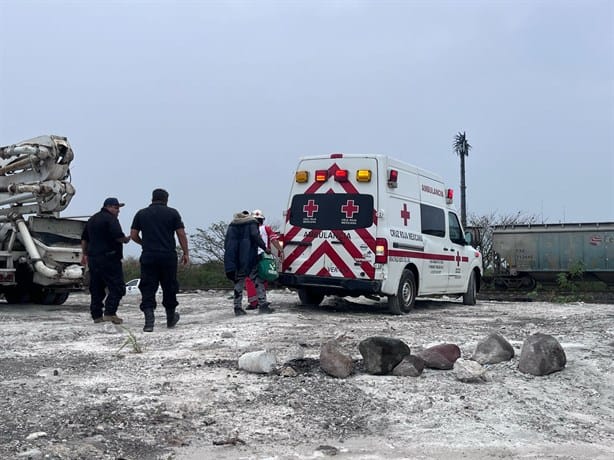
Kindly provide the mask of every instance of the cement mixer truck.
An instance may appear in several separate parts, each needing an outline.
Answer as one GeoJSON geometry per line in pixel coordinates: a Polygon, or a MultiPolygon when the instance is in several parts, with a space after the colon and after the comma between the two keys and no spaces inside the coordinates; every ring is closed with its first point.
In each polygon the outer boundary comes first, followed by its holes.
{"type": "Polygon", "coordinates": [[[75,155],[66,137],[45,135],[0,148],[0,292],[8,303],[22,303],[63,304],[71,291],[82,290],[84,283],[84,271],[80,263],[81,256],[80,237],[85,224],[84,220],[61,218],[60,214],[69,204],[76,191],[70,182],[70,165],[75,155]]]}

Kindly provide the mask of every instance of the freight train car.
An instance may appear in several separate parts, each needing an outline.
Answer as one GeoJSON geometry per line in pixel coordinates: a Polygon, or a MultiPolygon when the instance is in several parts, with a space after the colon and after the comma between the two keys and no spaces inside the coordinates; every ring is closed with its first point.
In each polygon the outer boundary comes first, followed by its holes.
{"type": "Polygon", "coordinates": [[[494,226],[492,243],[495,256],[495,284],[499,287],[523,288],[532,289],[538,282],[547,283],[554,283],[560,273],[567,273],[580,263],[585,276],[602,281],[610,285],[614,285],[614,222],[604,222],[602,223],[571,223],[555,224],[494,226]]]}

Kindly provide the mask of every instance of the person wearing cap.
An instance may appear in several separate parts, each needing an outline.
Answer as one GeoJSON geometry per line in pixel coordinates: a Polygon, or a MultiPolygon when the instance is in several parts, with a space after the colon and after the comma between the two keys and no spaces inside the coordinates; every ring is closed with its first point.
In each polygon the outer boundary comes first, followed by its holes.
{"type": "Polygon", "coordinates": [[[155,324],[156,292],[160,285],[163,292],[162,303],[166,310],[167,328],[173,328],[181,318],[176,309],[178,303],[176,295],[178,291],[177,271],[178,263],[175,236],[176,235],[182,251],[181,262],[183,266],[189,264],[188,241],[180,213],[175,209],[167,206],[169,194],[166,190],[157,188],[152,193],[152,202],[148,207],[138,211],[134,217],[131,227],[131,238],[138,244],[142,246],[142,253],[140,259],[140,279],[139,287],[142,297],[140,308],[144,312],[145,323],[143,332],[152,332],[155,324]]]}
{"type": "Polygon", "coordinates": [[[125,295],[125,285],[122,265],[123,251],[123,244],[128,243],[131,238],[123,233],[118,217],[119,212],[124,203],[120,203],[117,198],[112,197],[105,199],[103,206],[99,212],[90,217],[86,224],[81,237],[82,258],[81,263],[89,269],[90,310],[92,318],[95,323],[109,321],[115,324],[120,324],[124,321],[116,315],[121,298],[125,295]]]}
{"type": "MultiPolygon", "coordinates": [[[[275,247],[280,258],[283,258],[283,250],[278,238],[278,234],[269,225],[264,225],[265,217],[262,211],[258,209],[254,209],[251,214],[258,221],[260,235],[268,248],[275,247]]],[[[245,283],[245,287],[247,294],[248,305],[246,310],[253,310],[258,308],[258,300],[257,291],[254,284],[250,278],[246,278],[245,283]]],[[[260,248],[258,248],[258,257],[260,258],[264,251],[260,248]]],[[[267,284],[264,280],[264,287],[267,288],[267,284]]]]}
{"type": "Polygon", "coordinates": [[[224,247],[224,268],[226,277],[234,283],[234,293],[233,300],[234,312],[236,316],[245,315],[246,311],[242,307],[243,290],[245,285],[245,281],[248,277],[254,282],[257,292],[257,296],[259,313],[271,313],[275,310],[270,308],[266,298],[266,291],[263,280],[259,276],[257,267],[258,261],[258,248],[270,254],[270,252],[259,233],[257,221],[247,210],[234,214],[233,219],[229,225],[225,236],[224,247]]]}

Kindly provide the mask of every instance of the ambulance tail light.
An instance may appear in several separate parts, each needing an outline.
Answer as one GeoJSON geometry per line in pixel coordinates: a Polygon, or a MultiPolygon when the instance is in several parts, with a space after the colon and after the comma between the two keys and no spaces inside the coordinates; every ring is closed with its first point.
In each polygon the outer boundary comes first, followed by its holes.
{"type": "Polygon", "coordinates": [[[388,187],[392,188],[396,188],[398,185],[398,171],[393,169],[390,169],[388,173],[388,187]]]}
{"type": "Polygon", "coordinates": [[[309,175],[308,171],[296,171],[295,176],[295,181],[298,183],[304,183],[308,182],[309,175]]]}
{"type": "Polygon", "coordinates": [[[341,170],[336,170],[334,176],[335,181],[340,182],[347,182],[348,180],[348,170],[343,170],[339,169],[341,170]]]}
{"type": "Polygon", "coordinates": [[[453,189],[447,189],[446,192],[446,203],[448,204],[452,204],[453,202],[453,195],[454,193],[453,189]]]}
{"type": "Polygon", "coordinates": [[[370,182],[371,180],[371,174],[372,176],[371,170],[357,170],[356,173],[356,178],[357,182],[370,182]]]}
{"type": "Polygon", "coordinates": [[[388,255],[388,241],[384,238],[377,238],[375,244],[375,263],[383,264],[387,263],[388,255]]]}
{"type": "Polygon", "coordinates": [[[315,181],[318,182],[326,182],[328,179],[328,171],[326,170],[317,170],[315,173],[315,181]]]}

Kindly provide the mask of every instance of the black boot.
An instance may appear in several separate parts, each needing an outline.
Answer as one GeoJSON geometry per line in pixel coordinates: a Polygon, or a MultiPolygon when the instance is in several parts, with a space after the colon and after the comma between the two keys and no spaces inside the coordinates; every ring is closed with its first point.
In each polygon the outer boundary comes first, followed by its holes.
{"type": "Polygon", "coordinates": [[[144,333],[145,332],[152,332],[154,328],[154,326],[155,318],[153,309],[145,309],[143,311],[145,318],[145,324],[143,328],[144,333]]]}
{"type": "Polygon", "coordinates": [[[174,308],[170,309],[166,309],[167,326],[168,328],[172,328],[176,325],[180,318],[180,316],[178,312],[176,312],[174,308]]]}

